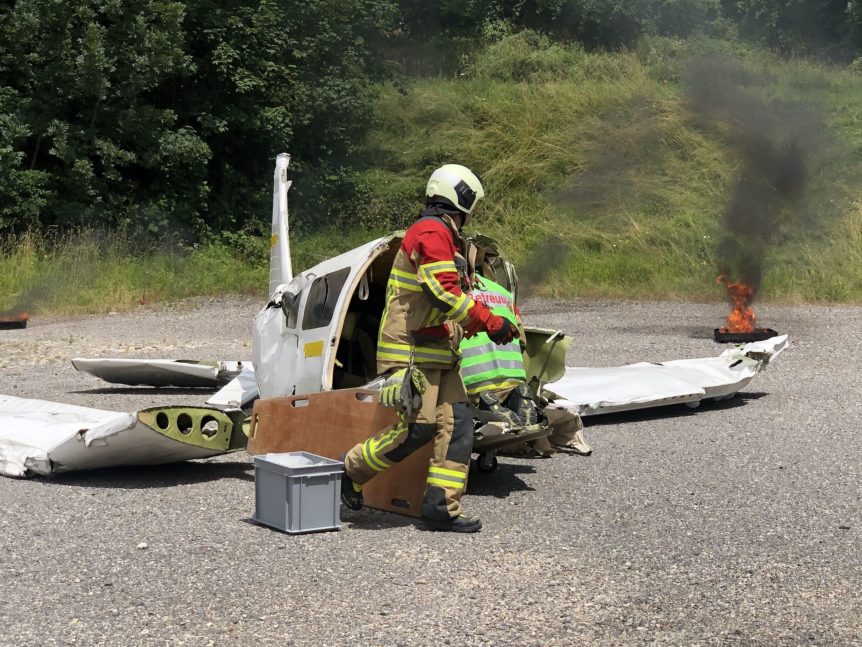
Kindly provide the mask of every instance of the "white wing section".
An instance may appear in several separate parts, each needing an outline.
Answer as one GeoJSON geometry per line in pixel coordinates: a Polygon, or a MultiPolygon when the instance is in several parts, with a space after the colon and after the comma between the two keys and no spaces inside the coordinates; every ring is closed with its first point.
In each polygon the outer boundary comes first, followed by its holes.
{"type": "Polygon", "coordinates": [[[52,473],[51,452],[65,443],[71,442],[85,445],[86,432],[93,430],[99,431],[132,428],[136,422],[135,414],[107,411],[59,403],[0,395],[0,472],[6,476],[23,477],[32,472],[43,474],[52,473]]]}
{"type": "Polygon", "coordinates": [[[229,450],[226,441],[217,447],[204,447],[173,439],[142,422],[138,412],[128,413],[102,410],[54,402],[0,395],[0,474],[13,477],[24,477],[34,474],[46,475],[60,472],[129,465],[152,465],[213,456],[229,450]]]}
{"type": "Polygon", "coordinates": [[[73,358],[72,363],[76,369],[114,384],[135,385],[190,387],[216,387],[229,381],[240,373],[248,362],[234,361],[207,361],[164,359],[85,358],[73,358]]]}
{"type": "Polygon", "coordinates": [[[668,361],[660,363],[642,363],[610,368],[579,368],[567,367],[564,377],[552,385],[551,390],[560,397],[554,401],[553,406],[574,411],[584,416],[683,403],[695,406],[703,399],[720,399],[728,397],[745,387],[756,374],[762,370],[788,346],[788,339],[786,335],[725,350],[719,357],[668,361]]]}

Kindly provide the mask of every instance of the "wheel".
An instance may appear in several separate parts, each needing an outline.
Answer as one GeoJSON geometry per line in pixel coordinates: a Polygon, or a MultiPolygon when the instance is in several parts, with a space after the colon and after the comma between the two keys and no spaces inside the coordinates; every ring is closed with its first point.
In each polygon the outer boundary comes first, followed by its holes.
{"type": "Polygon", "coordinates": [[[478,456],[475,462],[476,468],[480,473],[490,473],[496,470],[498,466],[498,461],[495,452],[486,452],[478,455],[478,456]]]}

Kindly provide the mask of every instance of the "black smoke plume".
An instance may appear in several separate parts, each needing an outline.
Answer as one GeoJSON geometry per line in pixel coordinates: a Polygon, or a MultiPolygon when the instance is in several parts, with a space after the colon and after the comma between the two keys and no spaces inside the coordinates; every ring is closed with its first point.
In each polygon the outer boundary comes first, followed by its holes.
{"type": "Polygon", "coordinates": [[[548,236],[535,245],[527,258],[518,265],[517,269],[519,285],[519,296],[524,297],[531,295],[536,288],[541,285],[545,277],[550,273],[559,270],[569,253],[569,249],[565,242],[556,236],[548,236]]]}
{"type": "Polygon", "coordinates": [[[826,146],[822,114],[811,104],[764,98],[763,88],[770,81],[765,74],[756,74],[730,59],[699,60],[689,68],[686,85],[690,102],[700,126],[720,133],[739,162],[739,173],[730,198],[721,217],[716,253],[718,271],[732,281],[746,283],[757,291],[762,282],[767,249],[784,241],[790,234],[810,229],[817,224],[806,204],[812,173],[812,161],[826,146]]]}

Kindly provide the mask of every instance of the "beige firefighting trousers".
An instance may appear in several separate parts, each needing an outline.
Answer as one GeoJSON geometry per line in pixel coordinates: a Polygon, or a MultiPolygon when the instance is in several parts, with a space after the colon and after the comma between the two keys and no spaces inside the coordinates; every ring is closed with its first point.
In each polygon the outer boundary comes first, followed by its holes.
{"type": "Polygon", "coordinates": [[[421,409],[412,419],[402,420],[396,425],[353,447],[345,457],[345,471],[356,484],[363,484],[395,463],[399,462],[433,439],[434,453],[428,469],[426,490],[422,508],[422,517],[441,520],[457,517],[463,512],[460,501],[466,486],[473,441],[473,426],[466,393],[457,365],[450,369],[421,369],[427,380],[427,387],[422,399],[421,409]]]}

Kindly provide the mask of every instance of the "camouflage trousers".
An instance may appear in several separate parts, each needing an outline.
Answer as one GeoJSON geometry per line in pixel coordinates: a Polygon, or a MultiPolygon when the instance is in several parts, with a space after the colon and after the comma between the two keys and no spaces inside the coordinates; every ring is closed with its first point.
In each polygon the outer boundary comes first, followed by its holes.
{"type": "Polygon", "coordinates": [[[412,418],[400,420],[396,425],[353,447],[344,458],[345,471],[354,482],[361,485],[433,440],[434,452],[428,469],[426,489],[422,507],[422,517],[444,520],[462,515],[461,497],[466,487],[473,442],[473,425],[466,392],[457,366],[447,370],[421,369],[427,380],[427,388],[423,395],[421,408],[412,418]]]}

